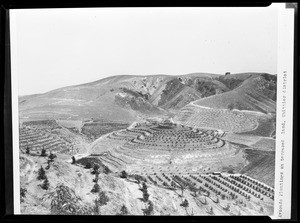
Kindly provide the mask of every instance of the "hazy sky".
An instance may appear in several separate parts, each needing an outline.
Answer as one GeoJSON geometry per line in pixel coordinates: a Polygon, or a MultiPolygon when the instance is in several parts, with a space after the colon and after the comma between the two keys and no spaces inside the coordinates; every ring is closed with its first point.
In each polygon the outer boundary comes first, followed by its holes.
{"type": "Polygon", "coordinates": [[[11,19],[11,38],[13,67],[14,75],[18,76],[19,95],[42,93],[61,87],[94,81],[111,75],[128,74],[138,74],[142,75],[157,74],[183,74],[197,72],[203,72],[223,74],[228,71],[232,73],[247,72],[252,71],[276,74],[277,58],[277,8],[268,8],[134,8],[46,9],[26,9],[12,10],[11,19]]]}

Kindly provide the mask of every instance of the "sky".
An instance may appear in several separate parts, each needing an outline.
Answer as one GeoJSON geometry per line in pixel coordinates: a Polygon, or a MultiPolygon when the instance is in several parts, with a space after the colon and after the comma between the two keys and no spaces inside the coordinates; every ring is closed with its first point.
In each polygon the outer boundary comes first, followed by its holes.
{"type": "Polygon", "coordinates": [[[276,74],[277,62],[277,11],[276,7],[260,8],[195,8],[93,8],[71,9],[17,9],[11,10],[11,30],[12,74],[18,78],[18,95],[26,95],[46,92],[57,88],[95,81],[109,76],[126,74],[139,75],[165,74],[176,75],[199,72],[223,74],[227,72],[235,73],[250,72],[263,72],[276,74]]]}

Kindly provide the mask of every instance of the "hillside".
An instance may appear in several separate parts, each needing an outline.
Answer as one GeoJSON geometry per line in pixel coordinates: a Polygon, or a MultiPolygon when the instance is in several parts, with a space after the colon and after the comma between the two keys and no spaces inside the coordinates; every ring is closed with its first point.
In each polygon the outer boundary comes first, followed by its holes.
{"type": "Polygon", "coordinates": [[[194,103],[197,105],[213,108],[222,109],[228,108],[233,109],[257,111],[267,113],[275,113],[276,109],[276,77],[268,74],[250,74],[242,74],[228,75],[216,78],[218,80],[226,85],[231,90],[222,94],[215,95],[201,99],[200,99],[194,103]]]}
{"type": "MultiPolygon", "coordinates": [[[[141,76],[125,75],[114,76],[106,78],[93,82],[80,85],[66,87],[54,90],[43,94],[29,95],[19,97],[19,103],[20,119],[57,119],[82,120],[92,118],[101,118],[118,121],[129,121],[139,120],[139,117],[163,116],[167,114],[169,108],[180,108],[194,100],[207,96],[207,93],[203,93],[195,82],[200,80],[214,77],[219,75],[201,74],[195,74],[178,76],[164,75],[141,76]]],[[[225,86],[221,86],[223,92],[225,86]]],[[[208,87],[205,91],[209,91],[208,87]]]]}
{"type": "Polygon", "coordinates": [[[274,202],[275,142],[276,114],[276,76],[261,73],[223,74],[193,73],[184,75],[159,75],[141,76],[125,75],[113,76],[89,83],[61,88],[43,94],[19,96],[19,135],[21,199],[21,214],[124,215],[272,215],[274,202]]]}

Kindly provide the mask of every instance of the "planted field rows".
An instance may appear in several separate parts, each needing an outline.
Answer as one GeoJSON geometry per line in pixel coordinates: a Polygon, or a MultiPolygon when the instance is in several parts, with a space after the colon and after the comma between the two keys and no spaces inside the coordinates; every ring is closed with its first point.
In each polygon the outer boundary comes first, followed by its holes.
{"type": "Polygon", "coordinates": [[[193,106],[187,106],[182,109],[175,119],[177,121],[188,126],[195,127],[199,128],[204,127],[223,130],[227,132],[239,133],[254,130],[258,125],[258,121],[244,113],[240,112],[223,109],[209,109],[193,106]]]}
{"type": "Polygon", "coordinates": [[[43,130],[35,128],[26,127],[22,127],[19,131],[19,145],[20,149],[24,152],[28,149],[29,149],[30,153],[40,154],[43,148],[47,151],[63,153],[67,153],[67,154],[71,153],[74,149],[72,144],[66,141],[62,138],[55,134],[52,134],[51,131],[43,130]]]}

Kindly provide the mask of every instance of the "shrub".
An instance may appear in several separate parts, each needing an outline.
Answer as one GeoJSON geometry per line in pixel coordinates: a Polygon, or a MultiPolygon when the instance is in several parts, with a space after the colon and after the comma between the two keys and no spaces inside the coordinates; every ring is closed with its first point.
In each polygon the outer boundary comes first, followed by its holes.
{"type": "Polygon", "coordinates": [[[48,158],[49,158],[50,162],[53,162],[54,160],[57,156],[51,152],[48,158]]]}
{"type": "Polygon", "coordinates": [[[47,190],[48,190],[49,186],[49,182],[47,176],[46,178],[41,186],[42,189],[47,190]]]}
{"type": "Polygon", "coordinates": [[[123,205],[120,210],[119,216],[120,215],[128,215],[129,213],[127,207],[124,205],[123,205]]]}
{"type": "Polygon", "coordinates": [[[124,169],[121,173],[120,177],[123,178],[127,178],[128,175],[126,171],[124,169]]]}
{"type": "Polygon", "coordinates": [[[107,174],[111,173],[111,170],[106,166],[105,166],[103,171],[106,175],[107,174]]]}
{"type": "Polygon", "coordinates": [[[109,199],[105,193],[106,192],[101,191],[99,194],[98,199],[97,197],[94,201],[95,205],[94,209],[94,213],[99,214],[100,214],[100,207],[106,205],[109,200],[109,199]]]}
{"type": "Polygon", "coordinates": [[[30,149],[27,145],[26,150],[26,154],[30,154],[30,149]]]}
{"type": "Polygon", "coordinates": [[[41,156],[43,157],[47,156],[46,150],[43,148],[41,152],[41,156]]]}
{"type": "Polygon", "coordinates": [[[189,206],[189,204],[186,198],[180,205],[180,206],[187,207],[189,206]]]}
{"type": "Polygon", "coordinates": [[[23,202],[25,197],[26,197],[27,189],[26,188],[22,188],[21,186],[20,190],[20,194],[21,202],[23,202]]]}
{"type": "Polygon", "coordinates": [[[70,164],[75,164],[76,162],[76,160],[74,156],[72,156],[72,163],[70,164]]]}
{"type": "Polygon", "coordinates": [[[153,213],[154,207],[153,209],[153,204],[149,199],[148,203],[148,207],[145,209],[143,209],[143,214],[147,216],[151,215],[153,213]]]}
{"type": "Polygon", "coordinates": [[[106,205],[109,200],[109,198],[104,191],[101,191],[99,194],[98,200],[100,205],[101,206],[102,206],[106,205]]]}
{"type": "Polygon", "coordinates": [[[51,214],[56,215],[90,215],[94,213],[94,212],[91,207],[88,207],[84,205],[79,197],[77,197],[74,191],[68,187],[62,184],[56,187],[54,192],[49,193],[49,200],[51,200],[51,214]]]}
{"type": "Polygon", "coordinates": [[[38,180],[42,180],[46,179],[46,176],[44,168],[41,166],[41,167],[38,171],[38,177],[37,178],[38,180]]]}
{"type": "Polygon", "coordinates": [[[142,190],[145,191],[147,191],[147,186],[145,182],[143,182],[142,186],[142,190]]]}
{"type": "Polygon", "coordinates": [[[95,171],[98,171],[100,167],[98,164],[95,164],[93,167],[94,172],[95,171]]]}
{"type": "Polygon", "coordinates": [[[98,183],[96,182],[93,187],[91,191],[93,193],[98,193],[100,191],[100,187],[98,183]]]}
{"type": "Polygon", "coordinates": [[[139,175],[135,174],[134,177],[134,178],[137,182],[139,185],[141,181],[145,181],[145,178],[139,175]]]}
{"type": "Polygon", "coordinates": [[[149,195],[147,191],[143,192],[143,198],[144,202],[148,201],[149,197],[149,195]]]}

